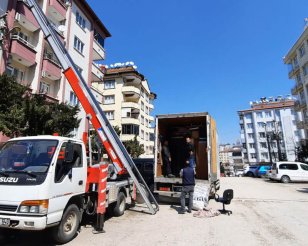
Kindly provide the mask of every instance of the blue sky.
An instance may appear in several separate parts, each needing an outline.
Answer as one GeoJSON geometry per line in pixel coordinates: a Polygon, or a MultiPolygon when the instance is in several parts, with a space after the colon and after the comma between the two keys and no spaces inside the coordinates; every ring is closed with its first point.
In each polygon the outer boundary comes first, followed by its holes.
{"type": "Polygon", "coordinates": [[[308,5],[307,0],[217,0],[213,1],[205,0],[115,0],[109,1],[87,0],[112,35],[105,43],[105,47],[107,55],[106,64],[118,62],[134,61],[137,66],[139,72],[145,75],[149,82],[151,90],[158,94],[155,104],[154,114],[207,111],[214,117],[217,123],[220,143],[235,143],[240,137],[237,111],[249,108],[249,102],[264,96],[288,95],[295,82],[288,79],[288,70],[282,59],[295,42],[304,29],[304,18],[308,16],[307,9],[308,5]]]}

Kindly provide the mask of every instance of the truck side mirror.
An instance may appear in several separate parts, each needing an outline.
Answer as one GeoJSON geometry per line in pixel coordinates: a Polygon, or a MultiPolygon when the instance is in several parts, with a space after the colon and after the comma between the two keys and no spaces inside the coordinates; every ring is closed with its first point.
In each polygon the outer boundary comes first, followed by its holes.
{"type": "Polygon", "coordinates": [[[73,146],[75,146],[72,143],[68,142],[65,149],[65,153],[64,162],[69,163],[73,162],[74,150],[73,146]]]}

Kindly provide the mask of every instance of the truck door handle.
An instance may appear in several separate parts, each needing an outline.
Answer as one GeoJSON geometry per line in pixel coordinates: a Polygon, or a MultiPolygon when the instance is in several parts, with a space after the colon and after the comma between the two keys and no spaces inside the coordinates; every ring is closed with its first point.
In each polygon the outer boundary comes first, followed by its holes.
{"type": "Polygon", "coordinates": [[[78,184],[81,185],[83,184],[83,181],[81,179],[78,184]]]}

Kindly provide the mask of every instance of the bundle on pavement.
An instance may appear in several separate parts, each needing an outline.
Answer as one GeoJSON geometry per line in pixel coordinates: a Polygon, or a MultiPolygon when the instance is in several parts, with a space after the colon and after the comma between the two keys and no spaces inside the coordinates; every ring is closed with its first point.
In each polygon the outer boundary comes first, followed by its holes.
{"type": "Polygon", "coordinates": [[[208,203],[209,191],[208,185],[206,184],[199,183],[195,185],[193,199],[193,210],[201,210],[206,207],[207,207],[208,203]]]}
{"type": "Polygon", "coordinates": [[[193,214],[194,217],[201,218],[207,218],[217,216],[221,214],[218,210],[211,208],[203,208],[203,209],[198,211],[193,214]]]}

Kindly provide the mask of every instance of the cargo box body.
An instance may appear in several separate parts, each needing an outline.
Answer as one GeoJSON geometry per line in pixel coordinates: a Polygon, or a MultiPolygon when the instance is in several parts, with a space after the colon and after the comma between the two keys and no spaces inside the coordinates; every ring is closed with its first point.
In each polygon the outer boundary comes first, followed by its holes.
{"type": "Polygon", "coordinates": [[[181,169],[184,167],[186,159],[186,136],[191,136],[195,149],[196,165],[196,183],[202,183],[209,184],[210,181],[219,177],[219,171],[218,167],[219,163],[218,158],[216,124],[213,118],[207,113],[186,113],[182,114],[156,115],[156,138],[155,159],[154,182],[155,184],[154,191],[160,195],[174,197],[179,197],[182,186],[182,180],[179,175],[181,169]],[[164,177],[161,149],[164,140],[168,140],[172,161],[171,165],[172,169],[172,174],[175,175],[175,178],[164,177]]]}

